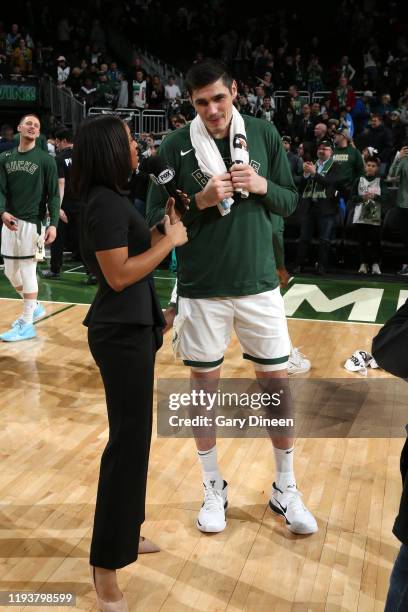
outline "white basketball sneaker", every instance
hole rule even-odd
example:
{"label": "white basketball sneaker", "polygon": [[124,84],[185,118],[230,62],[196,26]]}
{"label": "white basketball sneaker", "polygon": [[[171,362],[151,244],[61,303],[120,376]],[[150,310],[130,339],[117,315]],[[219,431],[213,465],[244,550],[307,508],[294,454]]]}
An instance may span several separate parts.
{"label": "white basketball sneaker", "polygon": [[292,346],[287,365],[287,370],[289,375],[294,374],[305,373],[309,371],[311,367],[311,361],[305,358],[304,354],[299,351],[299,348],[293,347]]}
{"label": "white basketball sneaker", "polygon": [[302,501],[302,495],[295,485],[290,485],[283,491],[278,488],[273,482],[271,497],[269,503],[271,510],[285,518],[287,528],[292,532],[298,534],[311,534],[318,531],[318,526],[316,521],[312,514],[305,506]]}
{"label": "white basketball sneaker", "polygon": [[225,511],[228,505],[227,496],[228,485],[224,479],[222,490],[215,487],[216,480],[211,480],[204,482],[204,500],[198,516],[196,525],[199,530],[203,532],[214,533],[220,532],[224,530],[226,525]]}

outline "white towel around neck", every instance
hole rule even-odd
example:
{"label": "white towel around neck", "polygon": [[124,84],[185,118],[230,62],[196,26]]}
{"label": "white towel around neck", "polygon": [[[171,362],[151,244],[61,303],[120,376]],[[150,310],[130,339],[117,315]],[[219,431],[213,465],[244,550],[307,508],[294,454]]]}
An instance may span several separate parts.
{"label": "white towel around neck", "polygon": [[[190,124],[190,137],[200,169],[207,177],[217,176],[226,173],[227,169],[214,139],[209,133],[200,116],[198,114]],[[233,106],[232,118],[229,133],[231,158],[233,163],[249,163],[249,157],[244,119],[235,107]],[[229,213],[233,202],[233,198],[227,198],[218,204],[219,211],[223,216]],[[248,197],[248,192],[238,189],[242,197]]]}

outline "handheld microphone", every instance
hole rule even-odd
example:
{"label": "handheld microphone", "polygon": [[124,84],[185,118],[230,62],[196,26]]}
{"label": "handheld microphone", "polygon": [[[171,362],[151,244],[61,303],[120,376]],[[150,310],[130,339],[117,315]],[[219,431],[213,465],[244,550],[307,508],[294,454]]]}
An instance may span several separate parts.
{"label": "handheld microphone", "polygon": [[[249,162],[248,147],[246,136],[242,134],[236,133],[233,138],[234,158],[234,164],[239,164],[243,163],[248,164]],[[235,191],[241,193],[241,197],[248,198],[249,192],[238,187]]]}
{"label": "handheld microphone", "polygon": [[149,174],[151,178],[156,184],[164,187],[167,192],[175,201],[175,207],[178,213],[182,215],[186,212],[187,208],[182,199],[177,191],[177,186],[174,179],[175,175],[175,171],[170,166],[164,157],[155,155],[147,158],[145,162],[144,171]]}

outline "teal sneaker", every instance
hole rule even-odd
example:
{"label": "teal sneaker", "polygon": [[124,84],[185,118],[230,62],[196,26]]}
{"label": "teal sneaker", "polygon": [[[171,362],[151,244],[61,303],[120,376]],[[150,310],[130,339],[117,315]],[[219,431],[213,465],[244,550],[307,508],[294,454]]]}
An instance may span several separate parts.
{"label": "teal sneaker", "polygon": [[31,339],[36,337],[36,331],[33,324],[29,324],[25,323],[22,319],[19,319],[16,325],[6,332],[0,335],[0,340],[7,342],[13,342]]}
{"label": "teal sneaker", "polygon": [[[43,306],[39,301],[33,313],[33,322],[36,322],[46,314],[45,308]],[[20,320],[21,319],[17,319],[12,323],[12,327],[15,327]]]}

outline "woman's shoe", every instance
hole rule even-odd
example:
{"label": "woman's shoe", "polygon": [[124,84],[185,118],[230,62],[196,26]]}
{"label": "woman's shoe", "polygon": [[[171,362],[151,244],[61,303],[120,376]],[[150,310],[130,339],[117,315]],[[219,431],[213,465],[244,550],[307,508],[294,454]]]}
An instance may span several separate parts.
{"label": "woman's shoe", "polygon": [[139,541],[139,545],[138,550],[139,554],[151,553],[160,552],[160,547],[150,540],[142,536],[140,536]]}
{"label": "woman's shoe", "polygon": [[97,602],[99,609],[103,612],[129,612],[128,606],[123,594],[121,600],[111,602],[107,602],[99,598],[95,582],[95,568],[92,566],[90,566],[90,570],[92,583],[96,594]]}

